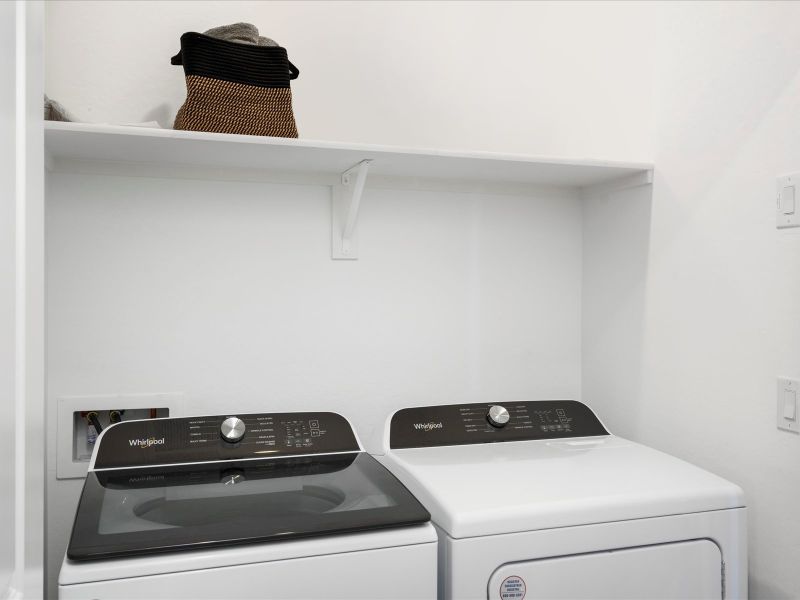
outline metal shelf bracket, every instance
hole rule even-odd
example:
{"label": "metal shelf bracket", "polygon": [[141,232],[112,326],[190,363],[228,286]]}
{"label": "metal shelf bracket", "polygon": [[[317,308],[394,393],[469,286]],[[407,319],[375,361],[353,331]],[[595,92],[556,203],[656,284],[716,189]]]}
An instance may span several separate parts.
{"label": "metal shelf bracket", "polygon": [[369,167],[372,160],[366,159],[341,174],[341,183],[332,186],[332,260],[354,260],[358,258],[358,232],[356,226],[361,201]]}

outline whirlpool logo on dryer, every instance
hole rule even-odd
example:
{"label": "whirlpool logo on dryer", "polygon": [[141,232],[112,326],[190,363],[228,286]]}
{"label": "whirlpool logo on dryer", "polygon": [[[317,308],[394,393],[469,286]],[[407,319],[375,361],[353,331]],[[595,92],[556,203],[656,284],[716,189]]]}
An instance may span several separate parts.
{"label": "whirlpool logo on dryer", "polygon": [[154,438],[150,437],[152,438],[129,439],[129,445],[132,447],[149,448],[153,446],[160,445],[164,445],[165,441],[165,438]]}
{"label": "whirlpool logo on dryer", "polygon": [[416,430],[430,431],[444,428],[443,427],[443,423],[441,422],[436,423],[432,422],[426,423],[414,423],[413,426]]}

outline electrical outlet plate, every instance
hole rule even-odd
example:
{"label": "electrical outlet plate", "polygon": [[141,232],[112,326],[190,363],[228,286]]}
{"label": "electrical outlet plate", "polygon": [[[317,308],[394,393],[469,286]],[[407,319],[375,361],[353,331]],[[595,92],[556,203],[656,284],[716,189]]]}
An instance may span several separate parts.
{"label": "electrical outlet plate", "polygon": [[800,381],[792,379],[779,377],[777,381],[777,427],[783,430],[800,433],[800,412],[798,412],[798,399],[800,399]]}
{"label": "electrical outlet plate", "polygon": [[76,426],[75,413],[86,411],[108,411],[118,409],[134,411],[155,408],[167,408],[170,416],[179,416],[183,414],[184,394],[177,392],[162,393],[119,394],[78,396],[66,396],[58,398],[57,424],[56,475],[58,479],[85,478],[89,462],[85,455],[85,451],[78,451],[76,444],[76,435],[85,435],[85,429],[79,432]]}
{"label": "electrical outlet plate", "polygon": [[776,226],[780,229],[785,228],[800,227],[800,173],[778,177],[776,184]]}

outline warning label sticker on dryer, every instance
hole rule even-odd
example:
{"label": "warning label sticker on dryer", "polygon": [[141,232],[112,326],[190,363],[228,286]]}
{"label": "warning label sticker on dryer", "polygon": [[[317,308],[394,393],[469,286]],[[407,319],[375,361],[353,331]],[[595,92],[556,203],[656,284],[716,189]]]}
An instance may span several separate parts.
{"label": "warning label sticker on dryer", "polygon": [[526,594],[526,585],[523,579],[518,576],[509,576],[501,582],[500,591],[500,598],[503,600],[523,600]]}

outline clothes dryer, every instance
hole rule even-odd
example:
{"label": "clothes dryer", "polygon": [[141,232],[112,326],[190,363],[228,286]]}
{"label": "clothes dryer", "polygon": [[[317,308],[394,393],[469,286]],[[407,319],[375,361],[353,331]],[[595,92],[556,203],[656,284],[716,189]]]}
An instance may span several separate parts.
{"label": "clothes dryer", "polygon": [[497,404],[482,403],[406,408],[393,414],[387,424],[384,455],[378,457],[429,509],[439,535],[439,598],[451,599],[529,600],[540,599],[629,599],[746,598],[747,590],[746,508],[742,490],[730,482],[667,454],[613,435],[586,405],[573,401],[540,401]]}

